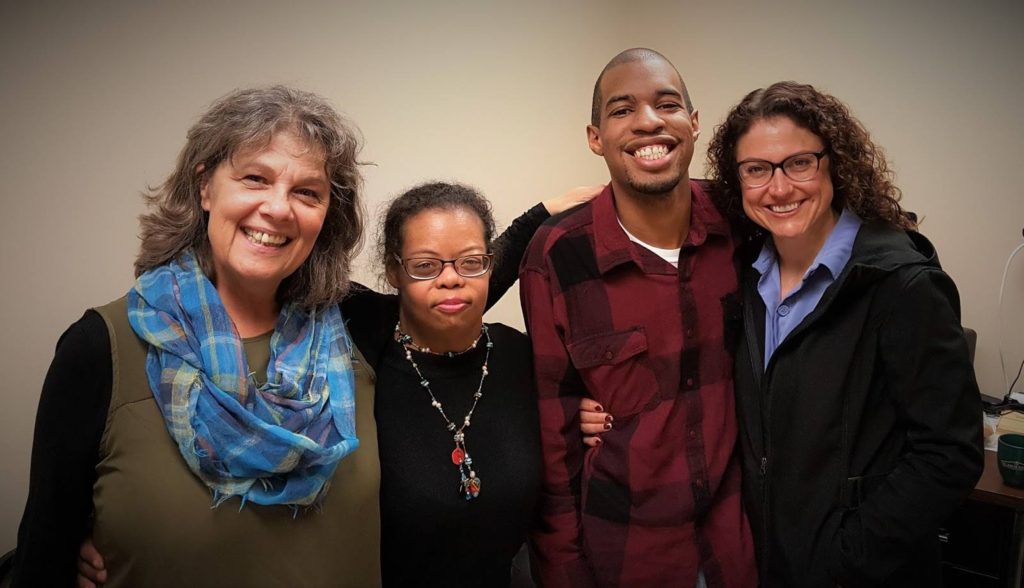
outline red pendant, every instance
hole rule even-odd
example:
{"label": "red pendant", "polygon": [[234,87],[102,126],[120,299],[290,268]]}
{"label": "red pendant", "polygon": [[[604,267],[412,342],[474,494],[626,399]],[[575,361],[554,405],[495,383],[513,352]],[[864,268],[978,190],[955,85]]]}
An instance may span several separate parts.
{"label": "red pendant", "polygon": [[457,447],[452,451],[451,457],[453,464],[457,465],[461,465],[463,463],[465,456],[465,451],[461,448]]}
{"label": "red pendant", "polygon": [[480,485],[480,479],[475,477],[467,481],[467,487],[466,489],[468,494],[475,498],[479,495],[481,483]]}

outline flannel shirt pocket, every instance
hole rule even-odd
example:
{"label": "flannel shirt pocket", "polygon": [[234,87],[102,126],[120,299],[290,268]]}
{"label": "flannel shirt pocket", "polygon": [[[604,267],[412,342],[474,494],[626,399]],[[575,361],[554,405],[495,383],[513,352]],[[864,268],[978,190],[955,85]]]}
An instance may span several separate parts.
{"label": "flannel shirt pocket", "polygon": [[567,350],[573,365],[580,374],[590,395],[615,416],[620,417],[640,412],[657,391],[657,385],[643,357],[648,348],[646,333],[642,326],[628,329],[597,334],[567,344]]}

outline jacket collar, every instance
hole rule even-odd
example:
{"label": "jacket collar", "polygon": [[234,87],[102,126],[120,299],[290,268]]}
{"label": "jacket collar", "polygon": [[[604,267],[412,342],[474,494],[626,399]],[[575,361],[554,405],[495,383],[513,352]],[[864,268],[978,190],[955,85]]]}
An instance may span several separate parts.
{"label": "jacket collar", "polygon": [[[850,279],[870,281],[904,266],[913,265],[925,265],[941,267],[933,244],[923,235],[915,231],[906,231],[875,223],[866,222],[861,226],[854,243],[850,258],[845,268],[837,277],[833,288],[841,288],[841,283]],[[762,250],[763,236],[744,245],[739,259],[744,266],[751,265]]]}
{"label": "jacket collar", "polygon": [[[926,237],[915,231],[905,231],[874,223],[865,223],[861,228],[854,243],[851,257],[845,268],[825,292],[815,309],[790,333],[782,344],[796,338],[825,314],[840,292],[851,286],[863,286],[880,279],[903,266],[924,265],[940,267],[935,248]],[[758,385],[765,369],[761,344],[764,340],[764,307],[756,288],[759,275],[750,268],[745,273],[743,300],[745,325],[750,357]]]}
{"label": "jacket collar", "polygon": [[864,224],[855,242],[849,266],[859,267],[862,271],[887,273],[908,265],[926,265],[940,267],[936,250],[928,239],[916,231],[903,231],[876,224]]}

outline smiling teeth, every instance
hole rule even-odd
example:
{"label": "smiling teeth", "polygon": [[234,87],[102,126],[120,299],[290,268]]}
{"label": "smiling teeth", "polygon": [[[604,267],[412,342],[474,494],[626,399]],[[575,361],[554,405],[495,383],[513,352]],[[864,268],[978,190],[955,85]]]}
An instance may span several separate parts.
{"label": "smiling teeth", "polygon": [[638,148],[633,156],[647,160],[654,160],[659,159],[667,155],[669,151],[668,147],[664,145],[652,145]]}
{"label": "smiling teeth", "polygon": [[794,202],[794,203],[783,205],[775,205],[769,206],[770,210],[777,213],[782,213],[789,212],[794,210],[799,207],[799,202]]}
{"label": "smiling teeth", "polygon": [[258,231],[246,229],[244,231],[251,242],[261,245],[278,247],[284,244],[287,240],[285,236],[272,235]]}

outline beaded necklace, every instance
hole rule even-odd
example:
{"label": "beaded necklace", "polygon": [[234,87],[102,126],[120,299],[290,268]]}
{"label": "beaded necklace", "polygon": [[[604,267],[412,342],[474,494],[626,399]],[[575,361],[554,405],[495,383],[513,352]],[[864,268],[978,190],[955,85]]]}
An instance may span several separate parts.
{"label": "beaded necklace", "polygon": [[[462,425],[457,427],[446,414],[441,403],[433,393],[429,382],[423,375],[412,354],[412,350],[435,353],[414,343],[412,337],[401,330],[400,323],[395,324],[395,338],[405,349],[405,357],[410,363],[420,380],[420,384],[430,396],[432,405],[445,421],[447,430],[452,433],[455,446],[451,454],[451,461],[459,468],[460,476],[458,491],[467,501],[479,497],[481,485],[480,479],[473,468],[473,461],[468,451],[465,440],[465,430],[471,425],[471,418],[482,395],[483,384],[488,374],[488,361],[493,346],[486,323],[481,326],[481,335],[486,341],[486,354],[481,370],[481,376],[477,391],[473,394],[473,403],[463,419]],[[470,347],[461,352],[439,354],[451,357],[464,353],[476,347],[480,339],[479,336]]]}

